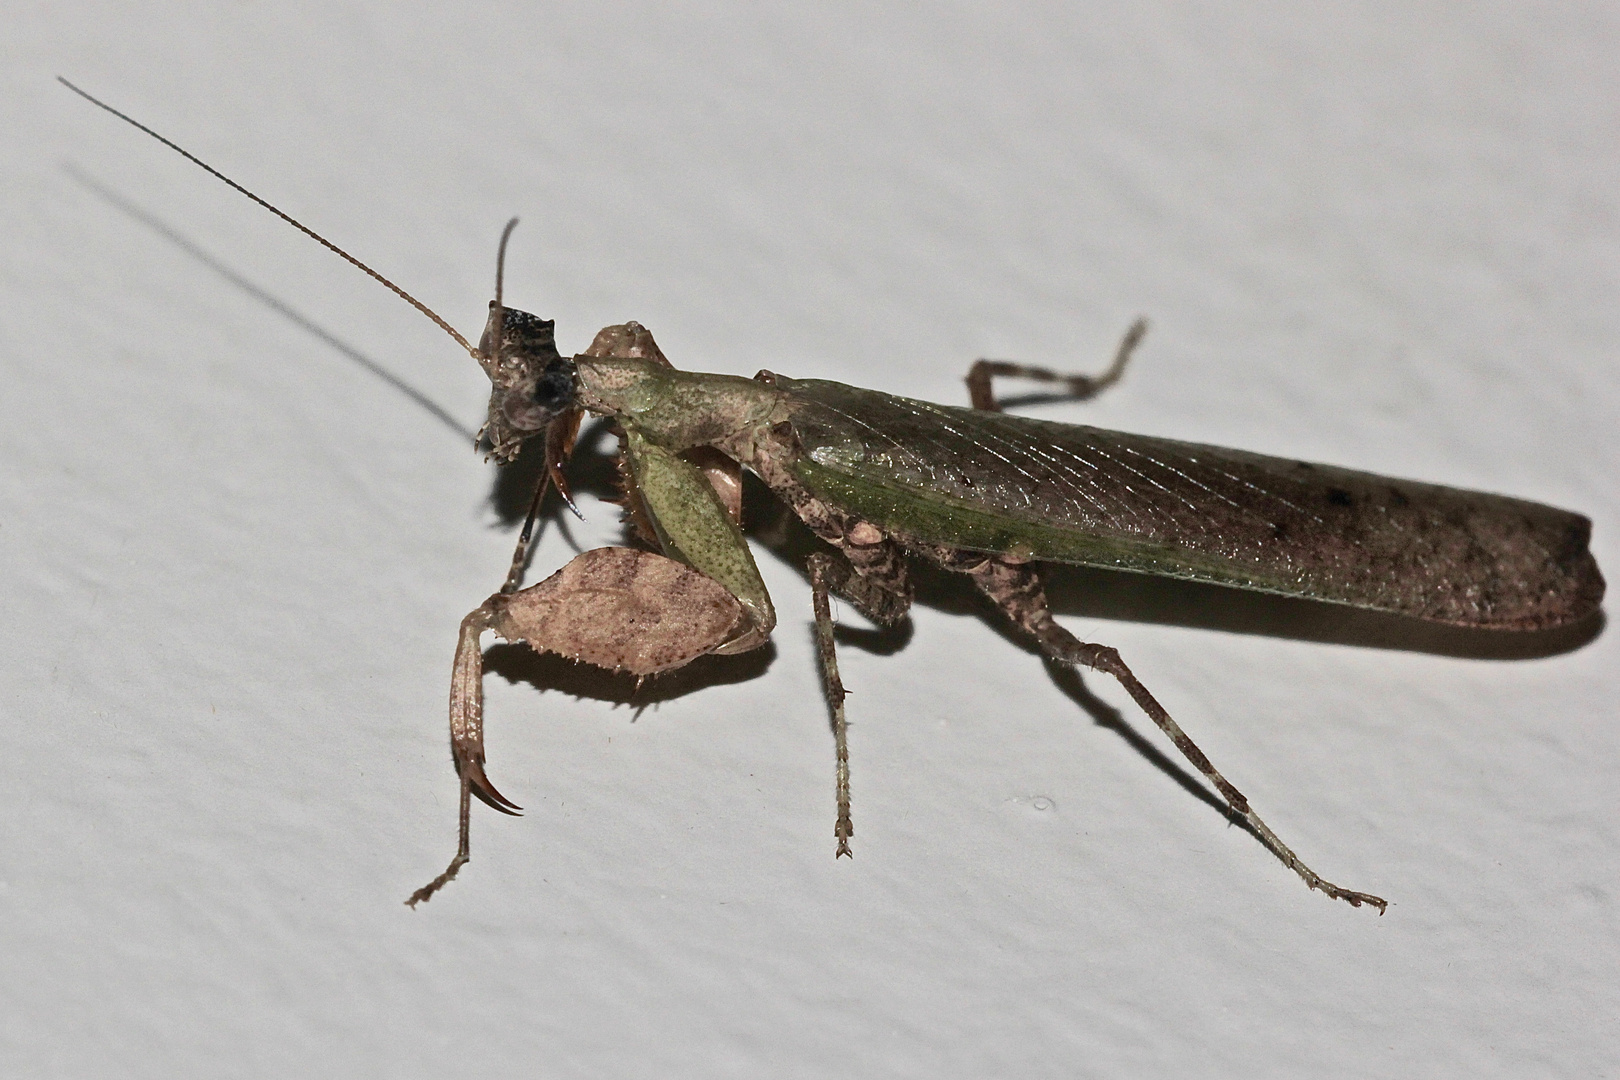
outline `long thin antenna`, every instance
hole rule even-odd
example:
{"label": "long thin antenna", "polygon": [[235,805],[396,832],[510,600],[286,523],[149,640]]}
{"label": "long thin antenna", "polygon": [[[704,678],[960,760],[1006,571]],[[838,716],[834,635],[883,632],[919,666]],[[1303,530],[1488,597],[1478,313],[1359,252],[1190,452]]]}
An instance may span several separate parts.
{"label": "long thin antenna", "polygon": [[456,330],[436,313],[388,279],[294,218],[223,174],[181,147],[138,121],[94,97],[59,75],[57,80],[69,89],[98,107],[138,129],[179,154],[214,177],[266,209],[379,282],[433,321],[476,359],[482,359],[480,353]]}
{"label": "long thin antenna", "polygon": [[506,224],[503,230],[498,247],[497,274],[495,289],[495,299],[497,307],[503,307],[504,267],[505,257],[509,238],[519,222],[519,218],[514,216]]}
{"label": "long thin antenna", "polygon": [[479,356],[480,363],[486,366],[493,379],[495,372],[495,366],[501,354],[504,341],[504,316],[505,310],[503,302],[505,256],[509,237],[520,220],[514,216],[505,224],[498,247],[497,270],[494,300],[491,306],[491,319],[486,333],[489,352],[486,356]]}

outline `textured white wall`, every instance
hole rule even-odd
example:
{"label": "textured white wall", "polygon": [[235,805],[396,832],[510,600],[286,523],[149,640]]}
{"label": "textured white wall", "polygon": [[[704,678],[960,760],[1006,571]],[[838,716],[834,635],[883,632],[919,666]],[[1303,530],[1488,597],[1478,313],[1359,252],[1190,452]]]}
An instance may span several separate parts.
{"label": "textured white wall", "polygon": [[[634,711],[491,678],[490,775],[530,813],[514,821],[480,810],[463,879],[418,912],[399,903],[451,854],[455,792],[442,715],[456,620],[500,581],[512,537],[489,508],[492,473],[448,427],[355,362],[358,352],[472,428],[482,407],[481,373],[430,325],[326,253],[51,81],[63,73],[168,133],[387,272],[470,333],[481,325],[500,223],[521,213],[507,280],[512,303],[556,319],[565,350],[611,321],[642,320],[679,366],[750,374],[759,367],[958,402],[966,363],[983,354],[1094,368],[1137,312],[1156,323],[1128,380],[1101,400],[1041,415],[1276,452],[1542,500],[1591,514],[1600,563],[1620,573],[1616,355],[1620,348],[1620,24],[1611,5],[1251,5],[1229,15],[1186,4],[893,8],[795,5],[793,14],[687,8],[323,4],[36,7],[7,15],[0,176],[0,1070],[9,1076],[994,1076],[1609,1075],[1618,1067],[1616,636],[1538,660],[1492,661],[1415,648],[1396,631],[1227,594],[1083,578],[1068,624],[1117,647],[1263,814],[1323,874],[1395,901],[1383,919],[1311,895],[1261,847],[1055,688],[1037,660],[946,597],[894,657],[843,650],[853,728],[857,858],[833,862],[832,754],[810,648],[808,590],[795,566],[760,553],[783,618],[769,670]],[[1092,678],[1095,693],[1168,753],[1117,687]],[[613,535],[612,510],[588,502],[581,545]],[[212,266],[139,217],[146,213],[218,262]],[[570,554],[553,529],[536,571]]]}

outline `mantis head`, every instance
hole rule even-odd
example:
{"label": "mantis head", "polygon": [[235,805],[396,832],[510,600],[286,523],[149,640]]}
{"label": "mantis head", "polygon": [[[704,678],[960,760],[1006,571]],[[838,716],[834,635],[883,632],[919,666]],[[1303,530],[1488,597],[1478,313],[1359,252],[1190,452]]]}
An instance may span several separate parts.
{"label": "mantis head", "polygon": [[548,430],[556,420],[566,420],[568,429],[578,428],[574,361],[559,355],[554,338],[554,322],[492,301],[488,320],[475,355],[493,384],[484,434],[493,456],[502,463],[512,460],[525,440]]}

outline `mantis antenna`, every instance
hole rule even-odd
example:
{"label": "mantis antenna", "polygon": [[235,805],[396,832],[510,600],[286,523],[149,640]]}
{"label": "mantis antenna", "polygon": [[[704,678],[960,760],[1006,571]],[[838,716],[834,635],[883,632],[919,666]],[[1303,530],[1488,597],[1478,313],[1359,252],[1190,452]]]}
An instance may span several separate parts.
{"label": "mantis antenna", "polygon": [[495,288],[495,300],[498,307],[503,306],[504,266],[505,257],[509,238],[519,222],[519,218],[514,216],[506,223],[499,241],[497,263],[497,274]]}
{"label": "mantis antenna", "polygon": [[[436,313],[390,280],[280,209],[228,177],[181,147],[133,118],[94,97],[59,75],[59,82],[94,105],[133,126],[182,156],[208,173],[277,216],[383,285],[430,319],[450,336],[475,359],[482,361],[484,357],[461,334]],[[516,223],[516,218],[508,226],[502,239],[501,250],[504,257],[506,237]],[[499,298],[500,268],[497,277],[497,302]]]}
{"label": "mantis antenna", "polygon": [[[491,351],[490,358],[499,356],[504,330],[504,305],[503,301],[504,279],[504,263],[509,238],[519,221],[515,215],[505,225],[498,245],[497,272],[495,286],[494,301],[491,306],[492,320],[489,327],[488,342]],[[479,353],[475,352],[473,357],[483,360]]]}

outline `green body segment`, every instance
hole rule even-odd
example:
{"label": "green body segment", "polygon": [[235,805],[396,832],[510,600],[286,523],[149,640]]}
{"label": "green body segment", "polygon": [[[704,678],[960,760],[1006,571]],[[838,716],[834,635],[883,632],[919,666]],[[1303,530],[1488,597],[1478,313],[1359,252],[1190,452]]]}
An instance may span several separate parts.
{"label": "green body segment", "polygon": [[1462,626],[1530,631],[1570,623],[1597,610],[1605,585],[1587,546],[1591,523],[1581,516],[1531,502],[1215,447],[921,402],[831,382],[777,378],[774,384],[789,400],[795,434],[805,453],[792,472],[812,493],[903,540],[1202,581],[1362,607]]}
{"label": "green body segment", "polygon": [[615,417],[627,430],[635,429],[647,442],[676,453],[699,446],[737,446],[749,442],[749,432],[763,428],[783,416],[784,395],[760,381],[730,375],[681,371],[643,358],[574,356],[580,406],[589,411]]}
{"label": "green body segment", "polygon": [[[794,452],[782,465],[814,496],[841,511],[866,519],[903,544],[941,546],[1180,578],[1337,603],[1478,629],[1538,630],[1572,623],[1598,610],[1605,583],[1588,548],[1590,521],[1579,515],[1532,502],[1210,446],[916,401],[838,383],[771,376],[767,381],[679,371],[634,360],[579,359],[581,401],[587,408],[617,416],[627,428],[671,455],[697,445],[716,446],[753,465],[767,430],[791,424]],[[697,544],[693,538],[674,537],[675,549]]]}
{"label": "green body segment", "polygon": [[738,598],[751,621],[731,644],[722,647],[718,652],[743,651],[763,641],[775,624],[774,610],[750,550],[737,525],[732,521],[710,483],[697,468],[669,451],[648,441],[635,427],[627,427],[625,453],[637,491],[648,512],[665,554],[708,575]]}

